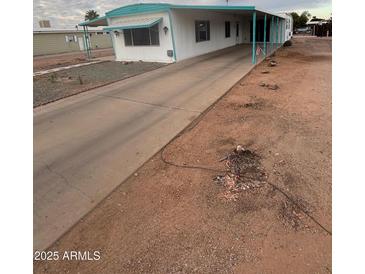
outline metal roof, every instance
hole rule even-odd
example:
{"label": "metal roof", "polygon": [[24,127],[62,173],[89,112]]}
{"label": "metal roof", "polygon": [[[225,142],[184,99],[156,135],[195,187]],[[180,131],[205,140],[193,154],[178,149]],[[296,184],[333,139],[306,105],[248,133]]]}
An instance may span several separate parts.
{"label": "metal roof", "polygon": [[151,27],[156,24],[162,21],[162,17],[148,18],[130,18],[126,17],[128,18],[124,18],[118,22],[116,26],[112,26],[104,28],[105,31],[118,30],[126,29],[145,28]]}
{"label": "metal roof", "polygon": [[107,26],[107,18],[127,16],[137,14],[150,13],[166,11],[173,9],[186,9],[201,10],[224,11],[233,11],[237,12],[242,11],[256,11],[278,17],[285,18],[279,14],[275,14],[262,10],[263,9],[258,9],[254,6],[228,5],[186,5],[163,3],[140,3],[120,7],[107,12],[106,12],[105,16],[97,18],[93,20],[83,22],[78,25],[83,26],[101,26],[99,25]]}

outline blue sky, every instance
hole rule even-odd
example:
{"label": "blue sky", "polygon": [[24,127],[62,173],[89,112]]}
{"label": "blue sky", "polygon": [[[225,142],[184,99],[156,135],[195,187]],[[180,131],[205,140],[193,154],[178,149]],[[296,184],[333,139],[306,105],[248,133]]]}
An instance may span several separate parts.
{"label": "blue sky", "polygon": [[[181,1],[173,0],[167,1],[157,0],[138,0],[95,0],[91,1],[87,0],[34,0],[33,9],[33,28],[38,29],[38,20],[50,20],[53,28],[74,28],[76,24],[83,21],[85,12],[90,9],[95,9],[101,16],[107,11],[122,6],[135,3],[162,2],[185,4],[226,4],[226,1],[218,0],[209,0]],[[228,2],[232,5],[253,5],[266,10],[276,12],[288,12],[295,11],[299,12],[307,10],[313,15],[328,18],[332,12],[331,0],[251,0],[246,1],[238,0],[231,0]]]}

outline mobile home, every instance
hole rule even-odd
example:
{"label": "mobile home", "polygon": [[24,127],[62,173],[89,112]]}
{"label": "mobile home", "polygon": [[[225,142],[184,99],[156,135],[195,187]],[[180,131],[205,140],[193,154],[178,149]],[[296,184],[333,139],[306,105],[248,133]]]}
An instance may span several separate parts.
{"label": "mobile home", "polygon": [[[106,12],[105,16],[78,24],[87,31],[89,27],[104,26],[103,30],[110,32],[117,61],[150,61],[171,63],[225,48],[241,44],[248,44],[252,55],[252,62],[256,63],[258,55],[267,55],[284,43],[286,39],[290,39],[291,35],[287,35],[287,25],[288,16],[270,13],[252,6],[210,5],[179,5],[162,3],[154,4],[137,4],[125,6]],[[291,28],[289,32],[292,33],[292,23]]]}

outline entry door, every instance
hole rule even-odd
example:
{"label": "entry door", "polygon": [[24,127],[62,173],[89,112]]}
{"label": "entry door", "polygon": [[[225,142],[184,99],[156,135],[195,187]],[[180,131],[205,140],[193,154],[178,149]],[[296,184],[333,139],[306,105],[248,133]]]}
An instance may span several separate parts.
{"label": "entry door", "polygon": [[236,44],[239,44],[239,22],[236,22]]}

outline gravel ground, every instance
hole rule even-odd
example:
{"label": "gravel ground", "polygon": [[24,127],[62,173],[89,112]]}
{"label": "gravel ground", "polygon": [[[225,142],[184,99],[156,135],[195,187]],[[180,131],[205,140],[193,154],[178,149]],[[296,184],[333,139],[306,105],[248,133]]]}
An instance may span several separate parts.
{"label": "gravel ground", "polygon": [[[33,68],[34,72],[42,70],[45,70],[60,67],[77,64],[81,63],[90,62],[86,57],[85,53],[80,51],[81,52],[74,52],[57,54],[38,56],[33,56]],[[114,52],[112,48],[102,49],[92,50],[92,58],[95,59],[108,56],[113,56]]]}
{"label": "gravel ground", "polygon": [[33,77],[33,106],[35,107],[66,97],[103,85],[117,81],[155,69],[165,65],[166,64],[160,63],[136,62],[126,64],[112,61],[114,62],[106,62],[84,66],[83,67],[73,68],[53,73]]}
{"label": "gravel ground", "polygon": [[[331,152],[331,40],[312,38],[294,39],[292,47],[280,49],[275,56],[278,66],[268,67],[268,61],[262,63],[236,85],[214,106],[142,167],[50,247],[48,251],[58,251],[61,255],[71,250],[82,251],[101,251],[101,259],[92,261],[72,260],[34,261],[34,273],[301,273],[331,273],[332,229]],[[220,160],[231,152],[239,144],[250,151],[238,164],[245,163],[245,172],[258,182],[257,187],[243,188],[227,177],[217,182],[217,175],[224,175],[228,163]],[[271,90],[270,85],[278,85],[278,90]]]}

